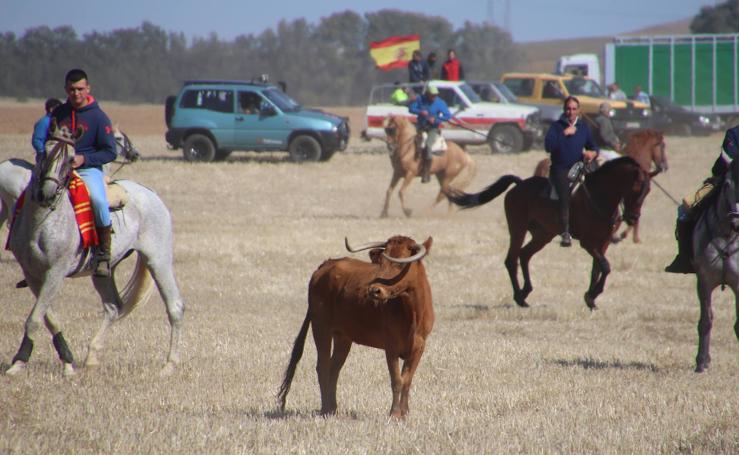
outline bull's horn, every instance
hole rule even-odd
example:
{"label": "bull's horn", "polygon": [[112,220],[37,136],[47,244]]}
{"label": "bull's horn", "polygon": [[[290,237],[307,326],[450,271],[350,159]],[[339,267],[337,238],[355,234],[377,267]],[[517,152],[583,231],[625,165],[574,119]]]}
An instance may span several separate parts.
{"label": "bull's horn", "polygon": [[372,242],[358,246],[359,247],[353,248],[351,247],[348,241],[348,238],[345,237],[345,244],[346,248],[349,252],[353,252],[353,253],[368,249],[375,248],[384,248],[387,242]]}
{"label": "bull's horn", "polygon": [[389,256],[383,252],[382,255],[388,260],[392,262],[404,264],[414,262],[422,259],[427,253],[426,248],[423,244],[416,244],[415,246],[419,248],[419,252],[412,256],[407,258],[396,258]]}

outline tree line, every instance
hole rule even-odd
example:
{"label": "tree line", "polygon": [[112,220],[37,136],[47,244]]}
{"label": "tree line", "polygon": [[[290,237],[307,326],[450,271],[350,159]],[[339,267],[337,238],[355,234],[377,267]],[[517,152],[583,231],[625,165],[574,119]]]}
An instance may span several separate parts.
{"label": "tree line", "polygon": [[322,18],[315,24],[302,19],[282,21],[258,34],[241,35],[230,41],[222,40],[215,34],[188,40],[182,32],[167,31],[147,21],[137,27],[90,33],[80,37],[71,26],[52,28],[45,26],[29,29],[19,38],[13,33],[0,33],[0,96],[22,99],[31,98],[64,97],[62,87],[64,75],[69,68],[80,67],[88,72],[95,96],[101,99],[135,103],[162,103],[168,95],[177,93],[183,81],[191,79],[229,79],[248,80],[267,73],[271,82],[285,81],[289,94],[305,105],[360,105],[367,102],[371,86],[376,83],[407,80],[407,70],[378,71],[369,54],[369,43],[397,35],[420,34],[423,56],[432,51],[439,55],[438,66],[443,62],[447,49],[454,48],[464,65],[467,79],[498,79],[501,73],[513,69],[523,58],[513,43],[510,34],[493,25],[467,22],[456,30],[446,18],[394,10],[382,10],[361,15],[349,10]]}

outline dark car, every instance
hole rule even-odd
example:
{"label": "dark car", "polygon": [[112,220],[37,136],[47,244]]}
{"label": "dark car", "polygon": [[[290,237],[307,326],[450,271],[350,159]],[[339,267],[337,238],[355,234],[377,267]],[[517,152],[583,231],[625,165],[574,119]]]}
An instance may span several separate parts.
{"label": "dark car", "polygon": [[652,124],[653,127],[666,133],[685,135],[707,135],[723,129],[723,125],[720,117],[714,114],[706,114],[690,111],[683,107],[671,101],[669,98],[661,96],[650,96],[651,105],[653,113]]}

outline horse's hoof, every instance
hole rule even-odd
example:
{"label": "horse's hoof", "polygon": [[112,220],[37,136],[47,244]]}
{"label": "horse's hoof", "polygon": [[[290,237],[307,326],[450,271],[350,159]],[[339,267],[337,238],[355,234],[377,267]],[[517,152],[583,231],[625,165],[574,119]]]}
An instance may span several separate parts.
{"label": "horse's hoof", "polygon": [[174,373],[176,365],[172,362],[167,362],[164,367],[160,370],[159,376],[162,377],[166,377],[170,376]]}
{"label": "horse's hoof", "polygon": [[521,297],[514,297],[514,300],[518,306],[526,308],[530,307],[529,306],[529,305],[525,300],[525,298]]}
{"label": "horse's hoof", "polygon": [[380,214],[380,217],[381,219],[388,218],[388,213],[384,212]]}
{"label": "horse's hoof", "polygon": [[63,371],[63,375],[66,377],[70,377],[76,375],[76,371],[74,368],[72,363],[64,363]]}
{"label": "horse's hoof", "polygon": [[620,237],[616,236],[612,236],[611,239],[611,243],[614,244],[618,244],[622,239]]}
{"label": "horse's hoof", "polygon": [[587,291],[584,295],[584,299],[587,306],[591,311],[597,310],[597,307],[595,303],[595,299],[590,297]]}
{"label": "horse's hoof", "polygon": [[405,208],[404,213],[406,217],[411,217],[412,213],[412,210],[408,209],[406,209]]}
{"label": "horse's hoof", "polygon": [[7,371],[6,369],[5,375],[10,376],[15,376],[24,371],[26,367],[26,363],[21,361],[16,361]]}

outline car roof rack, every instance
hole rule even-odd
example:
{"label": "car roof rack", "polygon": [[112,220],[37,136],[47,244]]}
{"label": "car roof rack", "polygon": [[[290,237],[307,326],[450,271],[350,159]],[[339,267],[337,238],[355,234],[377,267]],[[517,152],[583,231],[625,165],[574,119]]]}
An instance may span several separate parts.
{"label": "car roof rack", "polygon": [[257,81],[257,80],[248,81],[238,80],[186,80],[183,85],[187,86],[188,85],[249,85],[270,86],[270,84]]}

